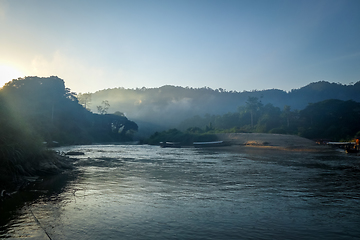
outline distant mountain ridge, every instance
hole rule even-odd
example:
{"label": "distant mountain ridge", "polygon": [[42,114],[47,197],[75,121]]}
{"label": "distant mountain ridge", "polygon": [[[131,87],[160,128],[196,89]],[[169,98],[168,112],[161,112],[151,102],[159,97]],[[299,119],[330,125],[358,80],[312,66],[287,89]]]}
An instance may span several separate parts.
{"label": "distant mountain ridge", "polygon": [[[239,106],[244,106],[249,97],[257,97],[265,104],[270,103],[282,109],[286,105],[290,105],[292,110],[296,109],[300,110],[306,107],[310,103],[314,103],[329,99],[350,100],[360,102],[360,80],[354,84],[346,85],[338,83],[331,83],[324,81],[319,81],[307,85],[301,88],[292,90],[288,92],[277,89],[247,91],[239,92],[220,89],[214,90],[206,87],[200,88],[192,88],[166,85],[158,88],[151,88],[131,89],[117,88],[98,91],[92,94],[91,107],[92,112],[96,112],[96,106],[100,106],[102,101],[108,100],[110,104],[109,112],[119,111],[125,113],[128,118],[134,121],[142,122],[166,128],[171,127],[175,127],[183,120],[192,116],[209,114],[214,115],[237,111]],[[141,130],[141,124],[139,126]]]}

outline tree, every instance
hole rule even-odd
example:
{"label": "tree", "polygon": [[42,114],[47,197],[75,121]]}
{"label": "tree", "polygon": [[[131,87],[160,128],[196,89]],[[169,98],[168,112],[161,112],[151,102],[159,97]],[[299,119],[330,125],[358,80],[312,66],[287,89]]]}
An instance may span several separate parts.
{"label": "tree", "polygon": [[259,100],[257,97],[253,97],[249,96],[247,101],[246,102],[246,107],[249,112],[250,110],[251,118],[251,127],[255,126],[254,125],[254,116],[257,111],[261,109],[260,108],[264,105]]}
{"label": "tree", "polygon": [[81,93],[77,95],[77,98],[79,102],[85,109],[90,109],[87,107],[89,107],[91,103],[92,95],[91,93],[87,93],[81,94]]}
{"label": "tree", "polygon": [[347,139],[351,138],[355,133],[359,131],[360,127],[359,118],[360,120],[360,103],[353,101],[344,101],[333,99],[317,102],[319,103],[310,104],[304,110],[300,111],[300,123],[302,127],[301,131],[299,131],[299,135],[309,138],[328,138],[336,140]]}
{"label": "tree", "polygon": [[[131,133],[137,131],[138,127],[135,123],[127,119],[123,114],[119,113],[115,115],[110,114],[106,114],[110,106],[109,101],[103,101],[98,110],[102,114],[95,114],[87,110],[81,105],[73,92],[66,88],[63,80],[57,77],[52,76],[47,78],[31,77],[20,78],[7,83],[0,91],[0,161],[3,153],[14,152],[12,146],[23,146],[15,149],[31,148],[30,145],[39,142],[42,147],[42,142],[50,143],[55,141],[61,144],[88,144],[94,141],[122,141],[131,139]],[[1,148],[5,145],[10,145],[9,150]],[[86,97],[87,108],[90,97]],[[112,126],[115,131],[110,131]],[[39,139],[35,142],[33,139]]]}
{"label": "tree", "polygon": [[289,128],[290,124],[291,111],[291,107],[289,105],[285,105],[283,111],[283,115],[286,119],[287,123],[287,127]]}
{"label": "tree", "polygon": [[109,100],[104,100],[103,102],[102,100],[102,105],[97,106],[97,111],[98,109],[99,114],[103,115],[106,114],[110,106],[109,102],[107,101]]}
{"label": "tree", "polygon": [[270,103],[267,103],[261,110],[261,114],[259,115],[256,130],[257,128],[257,132],[268,132],[272,129],[281,127],[281,123],[280,118],[281,112],[280,108],[274,106]]}

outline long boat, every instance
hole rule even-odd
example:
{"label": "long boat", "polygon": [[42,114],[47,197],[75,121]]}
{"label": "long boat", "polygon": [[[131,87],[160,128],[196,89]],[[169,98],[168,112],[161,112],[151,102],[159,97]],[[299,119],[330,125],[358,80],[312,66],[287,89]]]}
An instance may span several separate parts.
{"label": "long boat", "polygon": [[160,142],[160,147],[165,148],[181,148],[181,144],[178,142]]}
{"label": "long boat", "polygon": [[211,141],[209,142],[193,142],[193,146],[196,148],[215,147],[228,146],[230,146],[230,143],[222,141]]}
{"label": "long boat", "polygon": [[356,142],[329,142],[326,144],[337,147],[344,149],[346,153],[358,153],[360,152],[359,147],[360,146],[356,145]]}

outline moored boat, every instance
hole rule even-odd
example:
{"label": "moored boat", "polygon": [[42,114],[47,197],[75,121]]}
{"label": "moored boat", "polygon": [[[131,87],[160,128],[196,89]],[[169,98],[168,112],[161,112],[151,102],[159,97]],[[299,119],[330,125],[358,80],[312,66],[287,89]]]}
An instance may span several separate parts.
{"label": "moored boat", "polygon": [[165,148],[181,148],[181,144],[178,142],[160,142],[160,147]]}
{"label": "moored boat", "polygon": [[227,142],[221,141],[212,141],[210,142],[193,142],[193,146],[196,148],[213,147],[230,146],[231,144]]}
{"label": "moored boat", "polygon": [[329,142],[326,144],[337,147],[344,149],[346,153],[358,153],[360,152],[360,148],[358,144],[358,142]]}

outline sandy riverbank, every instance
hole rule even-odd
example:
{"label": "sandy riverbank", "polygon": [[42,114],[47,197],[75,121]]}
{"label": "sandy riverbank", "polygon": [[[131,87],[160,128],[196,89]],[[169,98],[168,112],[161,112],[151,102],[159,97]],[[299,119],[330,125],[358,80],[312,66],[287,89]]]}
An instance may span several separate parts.
{"label": "sandy riverbank", "polygon": [[313,152],[324,151],[329,151],[334,150],[330,147],[325,145],[319,145],[315,142],[311,140],[297,136],[293,135],[277,134],[255,133],[225,133],[223,134],[217,134],[218,138],[221,140],[230,142],[233,146],[240,146],[252,148],[276,149],[280,150],[293,151],[309,151]]}

